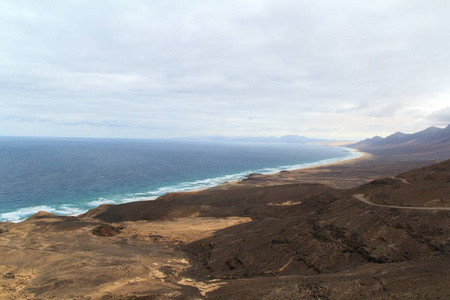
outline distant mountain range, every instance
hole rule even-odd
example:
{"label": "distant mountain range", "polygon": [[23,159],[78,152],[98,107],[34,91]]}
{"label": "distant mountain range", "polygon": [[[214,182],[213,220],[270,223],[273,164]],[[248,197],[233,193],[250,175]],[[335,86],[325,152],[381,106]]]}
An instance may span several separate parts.
{"label": "distant mountain range", "polygon": [[310,138],[304,136],[292,135],[285,135],[287,136],[277,137],[272,136],[268,137],[215,137],[211,139],[221,141],[233,141],[246,142],[269,143],[299,143],[303,144],[310,143],[317,143],[330,141],[330,140]]}
{"label": "distant mountain range", "polygon": [[419,132],[411,134],[406,134],[401,132],[397,132],[385,138],[378,136],[360,141],[356,143],[347,145],[348,146],[363,151],[376,154],[383,154],[399,156],[408,156],[406,155],[422,156],[430,158],[450,158],[450,125],[445,128],[431,127]]}

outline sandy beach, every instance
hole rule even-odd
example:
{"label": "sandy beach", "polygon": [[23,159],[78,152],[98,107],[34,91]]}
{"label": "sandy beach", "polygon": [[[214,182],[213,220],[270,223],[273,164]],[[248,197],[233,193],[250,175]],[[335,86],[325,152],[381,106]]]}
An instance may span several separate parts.
{"label": "sandy beach", "polygon": [[234,185],[245,186],[265,186],[285,184],[304,183],[320,183],[337,188],[349,188],[364,184],[378,178],[387,177],[403,172],[431,164],[436,160],[424,159],[416,159],[412,156],[409,160],[396,160],[386,156],[377,156],[364,152],[360,152],[362,155],[358,157],[321,165],[286,171],[269,174],[252,174],[243,180],[227,183],[221,186],[224,188]]}
{"label": "sandy beach", "polygon": [[[0,299],[246,299],[288,297],[346,299],[350,290],[353,299],[365,299],[370,295],[386,296],[386,289],[395,295],[406,296],[401,275],[407,268],[426,300],[449,295],[449,290],[437,290],[450,275],[440,267],[447,264],[434,255],[443,250],[441,233],[448,231],[448,211],[409,210],[389,210],[389,198],[384,197],[382,205],[368,205],[354,198],[353,194],[364,195],[373,193],[371,200],[378,201],[378,192],[369,185],[364,184],[380,178],[389,178],[403,172],[428,165],[431,161],[415,160],[396,160],[365,154],[358,158],[325,165],[264,175],[254,174],[245,179],[198,191],[167,194],[156,200],[135,202],[118,205],[102,205],[77,217],[59,216],[41,212],[21,223],[0,223]],[[392,187],[392,191],[417,186],[415,193],[437,189],[425,182],[421,185],[403,184],[404,179],[375,185],[383,195]],[[374,234],[387,241],[381,243],[373,239]],[[445,194],[447,186],[441,184],[438,190]],[[425,276],[429,270],[440,276]],[[397,206],[406,204],[398,201],[391,204]],[[444,181],[446,169],[441,167]],[[433,224],[431,231],[422,231]],[[394,214],[397,221],[392,225]]]}
{"label": "sandy beach", "polygon": [[450,26],[450,1],[238,1],[23,1],[5,0],[0,2],[0,109],[0,300],[368,300],[450,300]]}

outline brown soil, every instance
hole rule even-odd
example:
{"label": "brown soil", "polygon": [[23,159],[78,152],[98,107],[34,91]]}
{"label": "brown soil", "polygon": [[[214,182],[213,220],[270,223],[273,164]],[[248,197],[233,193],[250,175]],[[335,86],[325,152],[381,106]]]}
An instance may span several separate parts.
{"label": "brown soil", "polygon": [[[401,209],[401,206],[448,206],[446,195],[450,194],[450,161],[409,172],[405,171],[424,166],[427,161],[394,161],[372,157],[366,159],[292,172],[282,172],[271,176],[254,175],[243,181],[197,192],[168,194],[156,200],[116,205],[103,205],[78,217],[61,217],[41,212],[18,224],[0,223],[0,299],[300,299],[449,299],[450,261],[450,211]],[[368,205],[354,198],[353,194],[363,194],[377,203],[400,206],[395,208]]]}
{"label": "brown soil", "polygon": [[363,157],[347,161],[326,165],[291,171],[282,171],[278,173],[265,175],[259,174],[253,174],[243,181],[223,186],[225,187],[234,185],[247,186],[263,186],[298,183],[321,183],[331,187],[345,189],[359,186],[368,183],[373,180],[386,177],[394,176],[402,172],[408,171],[432,164],[436,162],[435,160],[417,160],[413,159],[401,160],[395,160],[386,156],[377,156],[365,153]]}

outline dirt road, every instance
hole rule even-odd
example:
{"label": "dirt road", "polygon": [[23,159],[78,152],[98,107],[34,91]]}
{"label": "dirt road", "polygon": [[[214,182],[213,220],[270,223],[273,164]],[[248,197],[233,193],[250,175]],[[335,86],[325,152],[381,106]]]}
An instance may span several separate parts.
{"label": "dirt road", "polygon": [[364,197],[364,194],[354,194],[353,197],[354,198],[366,204],[375,206],[392,208],[405,209],[425,210],[450,210],[450,207],[414,207],[386,205],[378,204],[372,202],[368,199]]}

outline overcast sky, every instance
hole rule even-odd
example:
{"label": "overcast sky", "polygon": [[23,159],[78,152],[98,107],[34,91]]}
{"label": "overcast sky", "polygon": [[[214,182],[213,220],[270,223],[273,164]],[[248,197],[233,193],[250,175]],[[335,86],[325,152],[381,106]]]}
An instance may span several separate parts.
{"label": "overcast sky", "polygon": [[361,1],[280,1],[185,1],[4,1],[0,1],[0,135],[156,138],[215,135],[240,136],[300,134],[315,138],[358,139],[376,135],[386,135],[396,131],[413,132],[433,125],[442,127],[450,124],[450,0]]}

